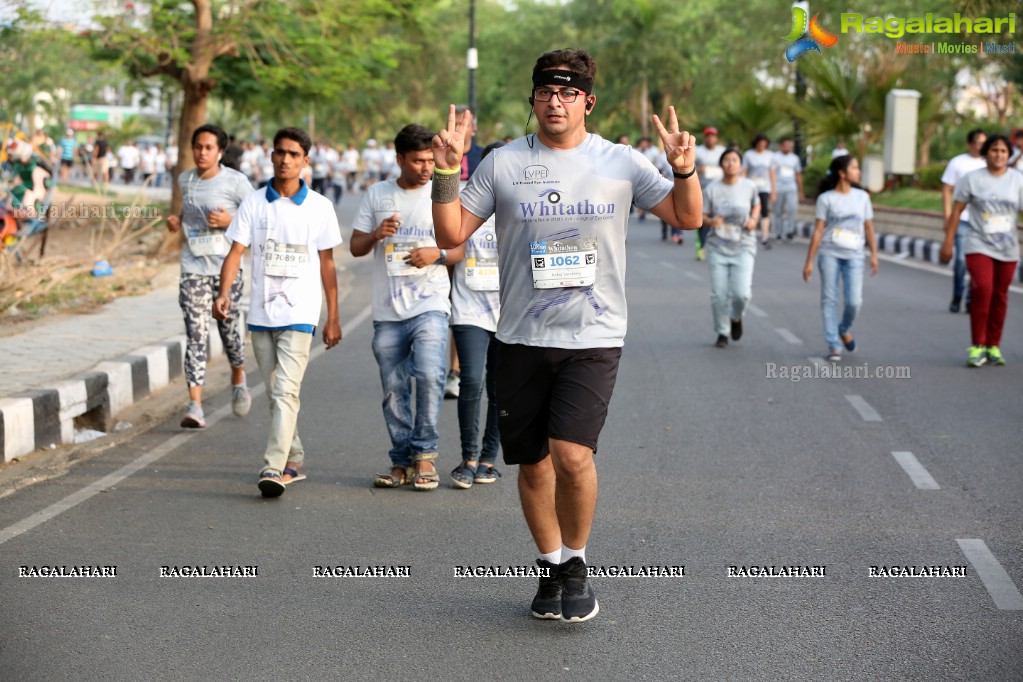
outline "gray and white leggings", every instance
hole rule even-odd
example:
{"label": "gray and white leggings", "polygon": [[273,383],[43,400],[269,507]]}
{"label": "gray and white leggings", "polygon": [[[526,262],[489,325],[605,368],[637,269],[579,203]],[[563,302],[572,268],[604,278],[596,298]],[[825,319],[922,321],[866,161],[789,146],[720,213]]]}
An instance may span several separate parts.
{"label": "gray and white leggings", "polygon": [[[180,278],[179,303],[183,312],[187,338],[184,366],[186,380],[189,386],[200,386],[204,384],[206,366],[208,359],[209,329],[213,302],[218,294],[220,277],[182,273]],[[230,290],[231,311],[227,320],[218,320],[217,324],[222,343],[232,368],[241,367],[244,363],[243,341],[239,323],[240,317],[239,306],[243,291],[243,273],[239,272]]]}

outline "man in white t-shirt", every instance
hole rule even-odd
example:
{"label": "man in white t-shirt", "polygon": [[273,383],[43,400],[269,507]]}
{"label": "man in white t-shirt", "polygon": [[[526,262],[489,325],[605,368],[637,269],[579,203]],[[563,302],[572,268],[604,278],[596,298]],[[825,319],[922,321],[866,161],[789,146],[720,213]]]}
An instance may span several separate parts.
{"label": "man in white t-shirt", "polygon": [[[704,143],[696,147],[696,155],[697,171],[700,183],[701,189],[705,189],[709,184],[723,177],[723,172],[720,166],[720,159],[725,150],[724,146],[718,144],[718,130],[713,127],[706,127],[703,132]],[[701,226],[698,233],[696,247],[696,259],[702,261],[704,257],[704,247],[711,228],[705,226]]]}
{"label": "man in white t-shirt", "polygon": [[[941,178],[942,186],[942,200],[944,220],[947,222],[953,207],[953,192],[956,185],[963,176],[972,171],[986,168],[986,161],[979,153],[987,138],[986,132],[978,128],[968,132],[966,138],[968,152],[958,155],[950,160]],[[949,306],[949,311],[956,314],[960,311],[964,290],[966,295],[966,310],[969,311],[969,290],[965,287],[966,267],[965,256],[962,248],[964,239],[969,230],[969,208],[965,208],[962,213],[954,241],[953,280],[953,297]]]}
{"label": "man in white t-shirt", "polygon": [[264,497],[280,497],[287,485],[307,478],[300,472],[305,454],[297,430],[301,384],[321,311],[321,285],[327,301],[327,320],[322,332],[327,349],[334,347],[341,339],[333,248],[342,242],[334,205],[323,196],[310,190],[299,174],[308,165],[311,140],[305,132],[296,128],[283,128],[276,133],[271,155],[275,175],[264,190],[252,191],[241,204],[225,235],[233,243],[221,269],[220,292],[214,304],[214,318],[226,319],[230,311],[230,289],[240,267],[245,248],[252,247],[249,322],[252,346],[270,403],[271,429],[257,486]]}
{"label": "man in white t-shirt", "polygon": [[118,149],[117,154],[119,165],[122,171],[124,184],[133,184],[135,170],[138,166],[140,161],[140,153],[134,142],[130,140]]}
{"label": "man in white t-shirt", "polygon": [[[434,490],[440,484],[435,462],[438,455],[439,425],[447,368],[450,281],[446,265],[461,261],[462,247],[446,251],[436,246],[430,196],[434,160],[431,148],[434,132],[420,125],[407,125],[395,137],[396,160],[401,176],[370,186],[353,221],[350,251],[355,258],[373,253],[372,305],[374,326],[373,351],[378,363],[384,394],[383,413],[390,440],[390,471],[374,478],[375,487],[398,487],[411,483],[418,490]],[[411,392],[415,378],[415,396]]]}
{"label": "man in white t-shirt", "polygon": [[585,50],[569,49],[542,54],[533,67],[530,103],[539,125],[538,132],[516,140],[485,157],[460,194],[457,175],[472,122],[470,111],[457,118],[453,104],[449,109],[448,124],[433,141],[436,172],[431,195],[438,242],[444,248],[463,244],[493,214],[496,219],[501,314],[496,334],[499,345],[496,392],[500,401],[499,426],[505,462],[520,465],[518,481],[523,512],[540,554],[538,565],[546,572],[530,607],[533,617],[578,623],[594,617],[599,609],[588,575],[585,553],[598,495],[594,455],[613,390],[627,324],[625,293],[625,240],[631,203],[676,226],[695,230],[702,221],[702,197],[696,176],[695,139],[679,128],[674,108],[669,108],[668,130],[653,116],[674,180],[666,180],[640,152],[588,133],[584,121],[594,107],[595,62]]}

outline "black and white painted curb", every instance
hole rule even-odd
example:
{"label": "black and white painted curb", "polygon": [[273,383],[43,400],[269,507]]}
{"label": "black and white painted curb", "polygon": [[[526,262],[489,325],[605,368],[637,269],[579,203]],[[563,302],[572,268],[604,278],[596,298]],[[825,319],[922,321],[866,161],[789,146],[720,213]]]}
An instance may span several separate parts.
{"label": "black and white painted curb", "polygon": [[[879,251],[896,255],[903,254],[907,257],[935,264],[941,265],[939,256],[942,242],[937,240],[877,232],[876,235]],[[801,237],[810,238],[813,231],[814,223],[806,221],[797,223],[797,232]]]}
{"label": "black and white painted curb", "polygon": [[[87,428],[108,433],[112,429],[115,417],[126,408],[164,387],[182,374],[186,337],[181,335],[141,347],[128,354],[101,362],[92,369],[51,385],[21,392],[0,400],[0,462],[6,462],[36,450],[74,442],[76,428]],[[223,346],[215,325],[211,325],[209,358],[223,355]]]}

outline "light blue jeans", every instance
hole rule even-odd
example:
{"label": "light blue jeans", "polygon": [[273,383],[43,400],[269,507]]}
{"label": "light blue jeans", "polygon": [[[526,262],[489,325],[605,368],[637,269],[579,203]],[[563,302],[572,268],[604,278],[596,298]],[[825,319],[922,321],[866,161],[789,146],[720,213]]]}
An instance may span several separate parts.
{"label": "light blue jeans", "polygon": [[[448,334],[448,315],[444,312],[430,311],[406,320],[397,322],[374,322],[373,352],[378,363],[384,394],[382,407],[392,446],[389,454],[393,466],[409,467],[414,461],[436,459],[439,440],[438,428],[447,371]],[[412,381],[415,377],[415,415],[412,411]]]}
{"label": "light blue jeans", "polygon": [[741,319],[752,297],[752,280],[755,255],[745,251],[733,256],[724,255],[711,248],[708,255],[711,284],[711,297],[714,325],[717,334],[725,336],[730,335],[730,320],[737,320]]}
{"label": "light blue jeans", "polygon": [[794,234],[796,230],[796,217],[798,205],[797,189],[791,190],[777,191],[776,199],[774,220],[772,225],[776,234],[782,237]]}
{"label": "light blue jeans", "polygon": [[[854,321],[862,304],[862,291],[864,264],[864,257],[845,259],[823,254],[818,254],[818,267],[821,279],[821,307],[824,335],[829,351],[842,349],[840,337],[850,332]],[[844,307],[841,322],[837,323],[837,315],[840,279],[843,291]]]}

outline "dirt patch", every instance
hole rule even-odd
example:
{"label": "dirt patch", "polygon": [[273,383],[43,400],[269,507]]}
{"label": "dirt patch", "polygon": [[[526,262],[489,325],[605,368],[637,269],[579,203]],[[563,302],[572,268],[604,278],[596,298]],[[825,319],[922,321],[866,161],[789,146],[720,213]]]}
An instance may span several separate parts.
{"label": "dirt patch", "polygon": [[[138,197],[133,200],[101,196],[84,192],[58,192],[50,209],[50,226],[43,235],[32,237],[20,246],[16,254],[8,250],[0,253],[0,335],[19,333],[32,323],[58,313],[85,312],[119,297],[145,293],[153,288],[155,278],[178,258],[176,241],[168,240],[163,219],[168,207]],[[101,277],[100,260],[108,264],[111,274]]]}

